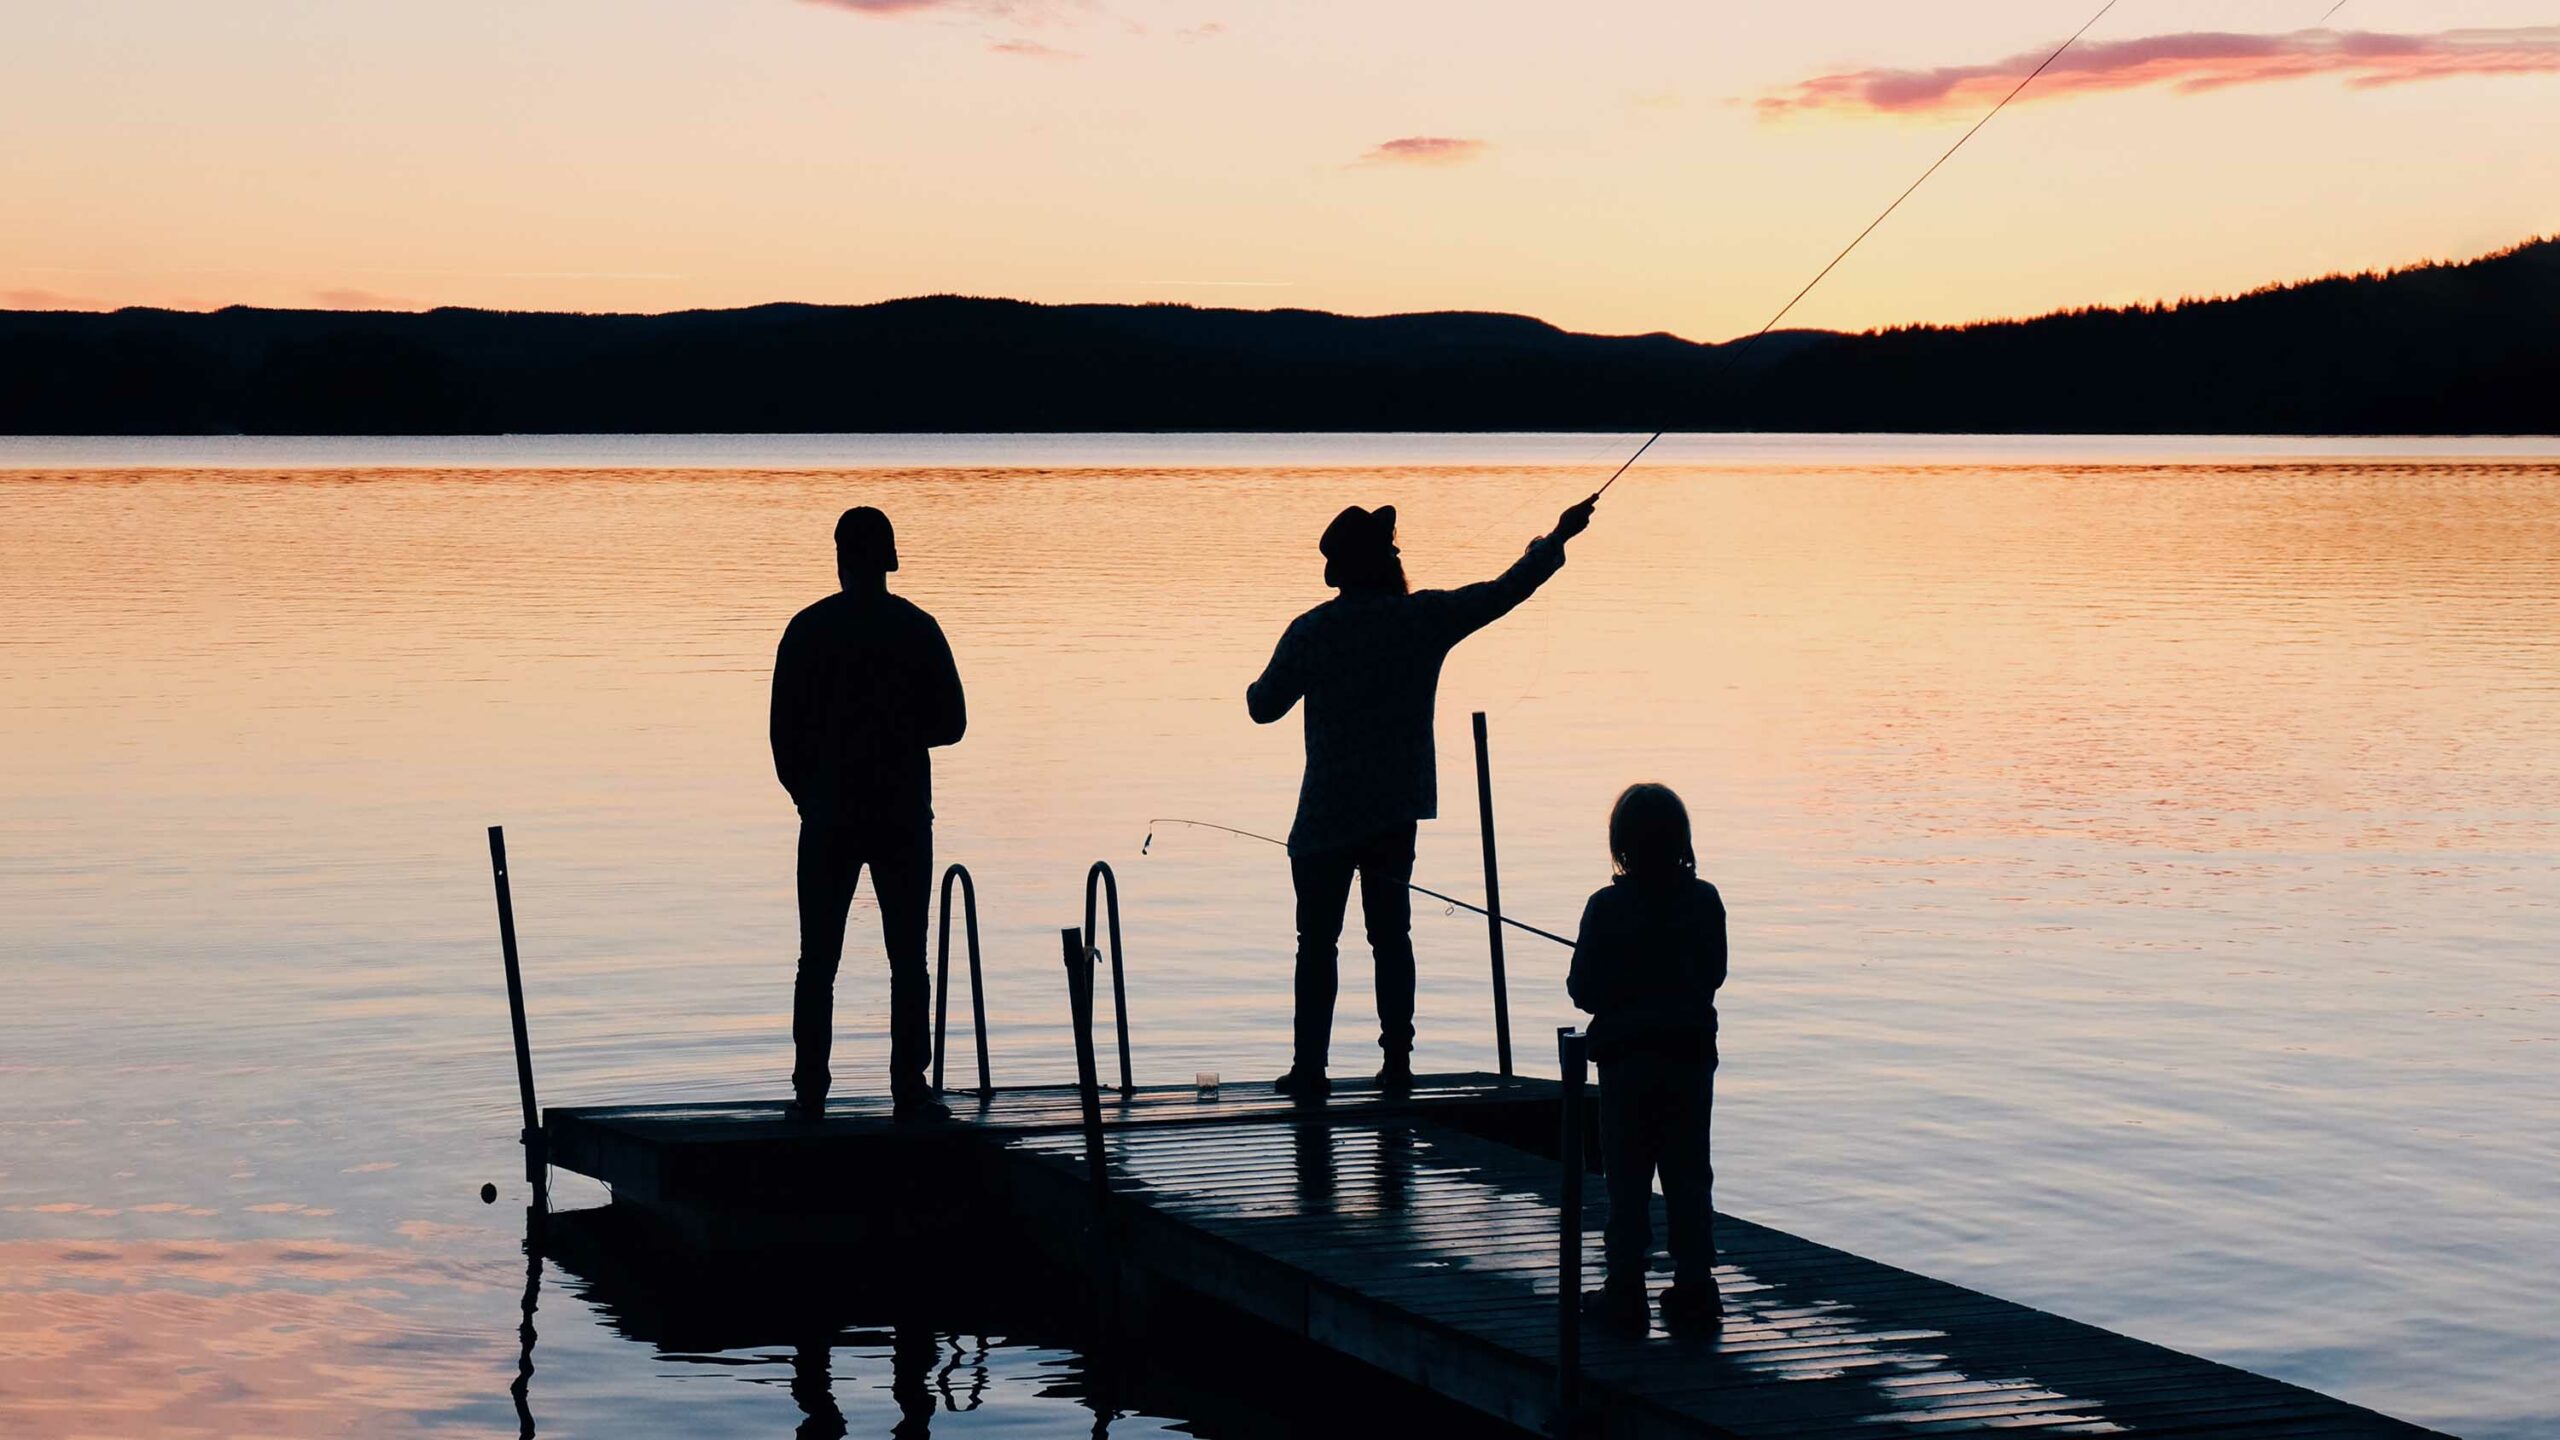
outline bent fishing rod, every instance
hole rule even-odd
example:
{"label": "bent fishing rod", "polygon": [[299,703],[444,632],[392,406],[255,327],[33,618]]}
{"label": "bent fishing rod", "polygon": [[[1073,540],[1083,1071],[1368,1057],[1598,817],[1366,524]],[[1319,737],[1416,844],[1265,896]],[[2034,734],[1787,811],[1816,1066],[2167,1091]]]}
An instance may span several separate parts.
{"label": "bent fishing rod", "polygon": [[[1406,887],[1414,892],[1481,916],[1499,919],[1502,923],[1563,946],[1569,950],[1576,948],[1575,942],[1552,932],[1523,922],[1507,915],[1496,917],[1484,908],[1409,881]],[[1141,856],[1148,855],[1152,845],[1154,828],[1160,825],[1177,825],[1210,830],[1287,849],[1287,841],[1263,834],[1211,822],[1175,817],[1157,817],[1147,821],[1148,830],[1141,847]]]}
{"label": "bent fishing rod", "polygon": [[[1755,332],[1718,350],[1717,368],[1709,378],[1720,376],[1739,356],[1771,331],[1964,146],[2092,29],[2121,0],[2106,0],[2097,11],[1957,139]],[[1591,497],[1595,503],[1668,432],[1657,429],[1629,456]]]}

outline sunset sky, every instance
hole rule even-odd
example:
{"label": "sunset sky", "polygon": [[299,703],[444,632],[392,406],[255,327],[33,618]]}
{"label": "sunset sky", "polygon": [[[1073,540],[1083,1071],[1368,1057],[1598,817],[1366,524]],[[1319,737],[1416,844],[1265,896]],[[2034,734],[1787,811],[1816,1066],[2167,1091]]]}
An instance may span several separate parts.
{"label": "sunset sky", "polygon": [[[0,53],[0,307],[480,306],[650,311],[783,300],[859,302],[930,292],[1380,312],[1450,308],[1517,310],[1579,329],[1720,338],[1755,327],[2042,54],[2087,18],[2096,0],[1511,3],[1382,0],[446,0],[434,6],[319,0],[106,0],[18,8]],[[1794,323],[1852,327],[2225,291],[2312,273],[2466,255],[2560,228],[2560,19],[2546,0],[2350,0],[2322,25],[2329,0],[2122,0],[2085,43],[1976,140],[1795,315]]]}

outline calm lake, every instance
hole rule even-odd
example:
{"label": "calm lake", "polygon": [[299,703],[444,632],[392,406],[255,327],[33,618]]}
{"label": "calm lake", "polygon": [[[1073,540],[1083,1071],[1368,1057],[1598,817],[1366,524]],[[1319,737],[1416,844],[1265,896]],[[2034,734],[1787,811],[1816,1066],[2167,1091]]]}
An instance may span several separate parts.
{"label": "calm lake", "polygon": [[[905,593],[941,617],[970,693],[969,737],[937,758],[938,852],[978,880],[998,1084],[1073,1078],[1055,929],[1079,918],[1085,866],[1107,858],[1124,890],[1138,1079],[1269,1078],[1287,1063],[1291,901],[1279,852],[1163,816],[1280,833],[1300,764],[1297,722],[1252,726],[1241,697],[1289,617],[1324,597],[1314,537],[1342,504],[1394,502],[1417,586],[1489,577],[1641,438],[1573,436],[0,440],[0,1430],[12,1436],[514,1434],[525,1269],[513,1075],[483,827],[508,826],[539,1085],[548,1104],[782,1095],[789,1062],[794,817],[766,755],[767,676],[783,622],[833,586],[831,522],[859,502],[895,517]],[[1418,882],[1481,893],[1467,716],[1489,712],[1508,908],[1563,931],[1605,876],[1605,809],[1624,783],[1659,778],[1688,797],[1733,934],[1715,1145],[1721,1207],[1829,1243],[2487,1440],[2560,1429],[2560,975],[2560,447],[2546,442],[1671,437],[1613,491],[1549,588],[1454,655],[1440,693],[1441,821],[1423,826]],[[541,1286],[528,1406],[543,1435],[863,1433],[1085,1434],[1239,1430],[1214,1400],[1095,1401],[1071,1340],[949,1297],[931,1319],[867,1312],[786,1344],[745,1318],[661,1334],[555,1266]],[[1494,1043],[1482,921],[1418,906],[1422,1069],[1491,1068]],[[886,989],[867,885],[839,987],[839,1089],[881,1083]],[[1552,1074],[1566,953],[1523,936],[1508,951],[1523,1068]],[[1336,1064],[1356,1074],[1374,1055],[1365,961],[1347,949]]]}

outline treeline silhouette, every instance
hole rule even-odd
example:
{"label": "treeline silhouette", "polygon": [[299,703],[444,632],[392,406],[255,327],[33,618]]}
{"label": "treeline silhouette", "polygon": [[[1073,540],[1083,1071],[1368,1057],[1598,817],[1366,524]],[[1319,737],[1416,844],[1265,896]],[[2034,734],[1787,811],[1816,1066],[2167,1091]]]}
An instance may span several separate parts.
{"label": "treeline silhouette", "polygon": [[843,307],[791,304],[642,316],[439,310],[413,314],[232,308],[216,312],[0,312],[0,434],[1604,429],[2196,433],[2550,433],[2560,425],[2560,241],[2546,238],[2473,261],[2315,280],[2229,298],[1864,333],[1776,332],[1736,357],[1671,336],[1591,337],[1509,314],[1445,313],[1362,318],[1298,310],[1259,312],[1166,305],[1061,305],[943,296]]}

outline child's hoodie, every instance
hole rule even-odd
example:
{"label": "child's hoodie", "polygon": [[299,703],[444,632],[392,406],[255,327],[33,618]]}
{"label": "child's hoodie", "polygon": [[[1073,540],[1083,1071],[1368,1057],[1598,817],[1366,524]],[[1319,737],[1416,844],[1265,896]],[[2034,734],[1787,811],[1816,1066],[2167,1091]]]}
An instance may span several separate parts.
{"label": "child's hoodie", "polygon": [[1641,879],[1623,874],[1588,900],[1567,982],[1573,1002],[1595,1017],[1588,1029],[1592,1059],[1603,1062],[1642,1048],[1711,1057],[1717,1025],[1715,994],[1728,973],[1725,911],[1715,886],[1690,874],[1667,879]]}

